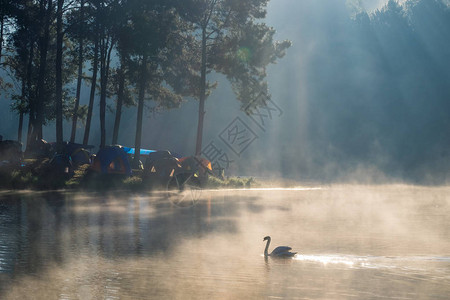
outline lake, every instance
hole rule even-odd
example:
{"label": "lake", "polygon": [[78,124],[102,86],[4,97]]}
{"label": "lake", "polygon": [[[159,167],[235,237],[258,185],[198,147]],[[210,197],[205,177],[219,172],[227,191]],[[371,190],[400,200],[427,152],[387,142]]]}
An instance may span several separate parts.
{"label": "lake", "polygon": [[[450,187],[425,187],[402,185],[332,185],[283,189],[188,191],[183,195],[167,195],[163,193],[133,194],[122,192],[107,194],[84,194],[68,192],[0,192],[0,299],[450,299]],[[263,238],[268,235],[272,237],[269,253],[275,246],[286,245],[298,254],[290,259],[265,259]]]}

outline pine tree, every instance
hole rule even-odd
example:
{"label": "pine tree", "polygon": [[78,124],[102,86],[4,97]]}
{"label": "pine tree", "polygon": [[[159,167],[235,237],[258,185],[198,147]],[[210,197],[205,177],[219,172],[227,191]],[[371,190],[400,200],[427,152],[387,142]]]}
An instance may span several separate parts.
{"label": "pine tree", "polygon": [[191,52],[200,52],[200,61],[198,65],[199,81],[195,83],[198,91],[196,97],[199,101],[198,123],[196,147],[196,155],[200,155],[202,148],[202,139],[204,126],[205,102],[211,91],[217,85],[207,80],[207,74],[213,71],[224,74],[231,81],[238,100],[243,103],[242,107],[248,108],[255,96],[264,93],[269,100],[268,86],[264,81],[266,74],[266,66],[271,63],[275,63],[277,59],[282,57],[285,51],[290,45],[289,40],[280,43],[272,41],[275,31],[260,21],[265,18],[268,0],[244,0],[240,1],[228,0],[193,0],[185,1],[180,10],[185,21],[193,24],[191,34],[197,41],[196,47]]}

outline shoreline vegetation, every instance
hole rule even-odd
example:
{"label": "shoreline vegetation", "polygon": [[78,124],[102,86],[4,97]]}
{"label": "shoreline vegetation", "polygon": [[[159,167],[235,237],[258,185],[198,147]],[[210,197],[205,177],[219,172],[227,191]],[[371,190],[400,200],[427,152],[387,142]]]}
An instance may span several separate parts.
{"label": "shoreline vegetation", "polygon": [[[133,170],[133,175],[129,176],[114,174],[101,174],[97,173],[91,169],[89,164],[82,165],[75,169],[71,175],[65,173],[56,171],[50,164],[50,160],[47,158],[42,160],[36,159],[28,159],[19,167],[2,167],[0,170],[0,190],[34,190],[38,191],[47,190],[54,190],[107,191],[123,190],[132,191],[148,191],[166,189],[167,187],[163,185],[155,185],[152,181],[144,178],[142,170]],[[253,177],[230,177],[222,179],[210,176],[201,188],[208,189],[233,188],[249,188],[261,186]]]}

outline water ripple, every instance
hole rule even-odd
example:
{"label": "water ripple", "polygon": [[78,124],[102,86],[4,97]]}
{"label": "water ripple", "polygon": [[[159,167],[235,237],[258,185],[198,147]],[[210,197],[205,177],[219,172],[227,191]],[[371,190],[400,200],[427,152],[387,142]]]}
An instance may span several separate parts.
{"label": "water ripple", "polygon": [[450,263],[450,257],[444,256],[408,256],[406,257],[368,256],[341,255],[337,254],[315,255],[300,255],[295,256],[293,260],[314,263],[319,263],[325,266],[328,265],[343,265],[352,268],[383,269],[401,269],[422,270],[430,269],[429,263]]}

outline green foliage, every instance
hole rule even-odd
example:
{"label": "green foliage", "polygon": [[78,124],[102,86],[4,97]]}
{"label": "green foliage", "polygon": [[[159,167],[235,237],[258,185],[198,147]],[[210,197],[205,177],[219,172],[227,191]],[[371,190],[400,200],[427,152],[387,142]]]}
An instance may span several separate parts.
{"label": "green foliage", "polygon": [[78,168],[74,170],[74,175],[68,181],[67,179],[66,186],[68,188],[77,188],[81,187],[86,179],[89,175],[88,174],[90,165],[89,164],[85,164],[78,167]]}
{"label": "green foliage", "polygon": [[225,181],[218,178],[217,177],[209,176],[207,181],[206,183],[206,187],[209,188],[215,189],[226,186],[226,185]]}
{"label": "green foliage", "polygon": [[[119,50],[129,57],[123,62],[127,64],[126,68],[128,72],[129,81],[135,83],[137,94],[140,89],[144,89],[144,97],[151,99],[155,104],[153,109],[167,109],[179,107],[182,101],[181,97],[171,86],[173,83],[169,75],[176,69],[184,68],[187,65],[181,61],[183,46],[186,41],[178,38],[182,26],[171,3],[167,7],[165,1],[156,1],[152,2],[140,1],[129,1],[126,7],[130,12],[130,18],[119,30]],[[130,102],[129,100],[124,103]]]}
{"label": "green foliage", "polygon": [[3,167],[0,170],[0,175],[1,187],[7,189],[54,189],[62,186],[62,181],[54,178],[48,173],[48,159],[42,161],[36,160],[26,160],[25,166],[21,167],[17,166]]}
{"label": "green foliage", "polygon": [[[36,189],[40,190],[49,189],[67,189],[80,190],[103,191],[119,190],[132,191],[145,191],[150,190],[155,187],[149,182],[143,180],[143,172],[138,170],[135,171],[133,176],[128,176],[116,174],[100,174],[92,171],[89,164],[80,165],[71,177],[60,173],[51,165],[49,159],[26,159],[21,167],[17,166],[5,167],[0,167],[0,188],[5,189]],[[247,178],[233,177],[222,180],[212,176],[209,176],[204,188],[220,189],[218,188],[251,188],[258,185],[253,177]]]}
{"label": "green foliage", "polygon": [[232,177],[227,180],[226,185],[227,187],[238,188],[243,188],[245,185],[245,180],[238,177]]}
{"label": "green foliage", "polygon": [[[74,91],[66,88],[76,79],[78,63],[92,65],[98,60],[100,95],[101,145],[104,145],[106,99],[117,95],[120,100],[116,108],[120,111],[121,107],[138,103],[141,108],[143,99],[153,100],[152,110],[179,108],[185,96],[204,100],[218,84],[207,80],[205,75],[213,71],[224,74],[230,79],[238,100],[245,105],[262,92],[269,97],[265,71],[266,66],[284,55],[284,50],[290,46],[289,42],[278,43],[273,41],[274,30],[260,21],[265,17],[268,0],[157,0],[153,1],[133,0],[118,0],[36,1],[22,0],[18,1],[5,1],[8,14],[14,21],[14,30],[8,42],[13,52],[6,63],[23,88],[12,97],[15,103],[11,107],[18,112],[29,114],[33,132],[56,119],[60,129],[62,116],[68,118],[76,116],[82,119],[87,113],[87,108],[82,106],[74,111]],[[110,67],[111,58],[115,56],[119,57],[119,65]],[[57,53],[63,43],[62,63]],[[63,102],[60,106],[61,85],[63,89]],[[115,120],[120,123],[120,113]],[[142,124],[138,115],[138,127]],[[55,71],[62,69],[62,74]]]}
{"label": "green foliage", "polygon": [[[280,42],[273,41],[275,29],[259,21],[265,17],[267,1],[263,0],[230,1],[224,0],[221,1],[209,1],[203,14],[212,16],[208,18],[203,18],[198,25],[206,30],[206,44],[207,68],[223,74],[231,81],[238,100],[245,103],[251,101],[262,91],[268,94],[265,81],[267,65],[273,63],[278,59],[283,57],[287,48],[292,44],[288,41]],[[247,88],[249,83],[255,91],[251,94]]]}
{"label": "green foliage", "polygon": [[[15,89],[11,97],[14,102],[11,106],[14,111],[30,114],[34,130],[55,119],[58,113],[56,109],[56,54],[55,7],[46,4],[42,1],[13,1],[11,5],[11,16],[14,20],[15,30],[9,35],[8,46],[12,51],[5,63],[17,80],[22,89]],[[73,80],[75,65],[69,57],[73,47],[69,40],[65,39],[61,74],[63,87]],[[70,99],[69,90],[63,89],[64,103]],[[62,104],[67,107],[67,102]]]}
{"label": "green foliage", "polygon": [[[180,7],[182,17],[187,23],[191,24],[189,33],[193,40],[191,52],[200,54],[195,57],[197,61],[191,62],[191,66],[197,73],[198,80],[193,81],[187,80],[186,83],[195,86],[189,90],[195,92],[193,96],[199,100],[199,115],[196,149],[197,154],[201,153],[202,143],[204,112],[204,102],[216,85],[207,81],[207,74],[215,72],[224,74],[231,83],[237,98],[242,103],[242,107],[248,114],[252,111],[247,109],[250,105],[257,106],[266,106],[266,102],[270,99],[267,82],[265,81],[267,65],[284,56],[285,51],[290,45],[289,41],[279,43],[273,41],[275,30],[261,21],[266,15],[267,0],[191,0]],[[264,101],[256,101],[263,94]]]}
{"label": "green foliage", "polygon": [[252,177],[248,178],[232,177],[225,180],[222,180],[216,177],[210,176],[209,176],[206,184],[206,188],[218,189],[221,188],[251,188],[258,185],[257,181]]}
{"label": "green foliage", "polygon": [[127,178],[123,181],[123,185],[126,190],[136,191],[145,189],[144,188],[144,186],[142,183],[142,177],[134,176],[132,176]]}

